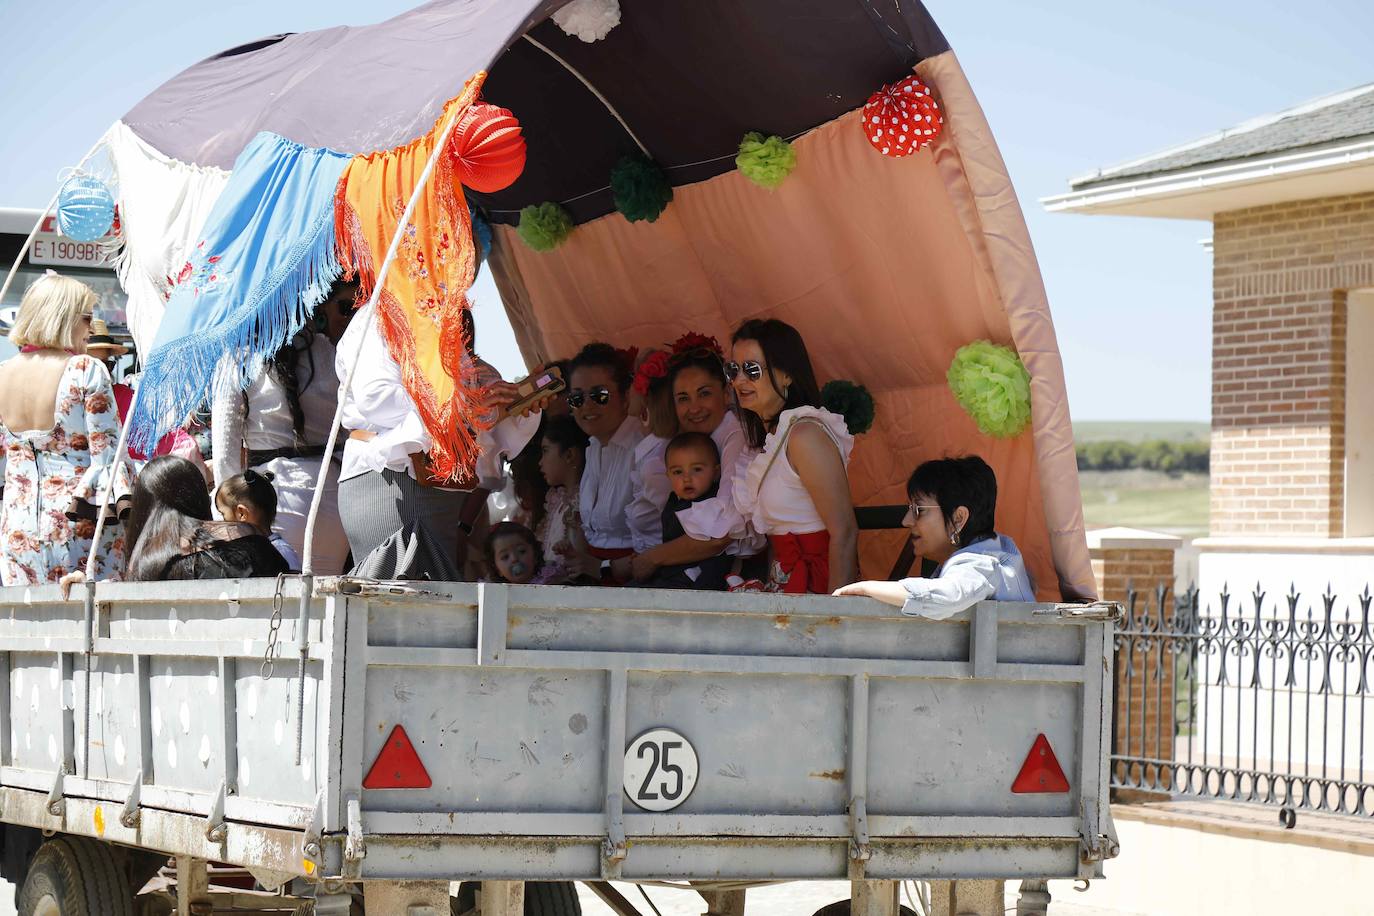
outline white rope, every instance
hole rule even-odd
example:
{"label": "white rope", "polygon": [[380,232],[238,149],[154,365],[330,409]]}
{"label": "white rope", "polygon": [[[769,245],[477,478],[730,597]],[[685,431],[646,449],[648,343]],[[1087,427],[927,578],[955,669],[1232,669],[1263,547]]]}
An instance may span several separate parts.
{"label": "white rope", "polygon": [[108,511],[109,503],[121,464],[130,460],[127,449],[130,428],[138,403],[141,386],[135,386],[133,391],[125,419],[121,426],[114,463],[110,469],[108,479],[100,495],[97,519],[92,541],[92,545],[86,566],[85,575],[88,582],[95,582],[95,565]]}
{"label": "white rope", "polygon": [[636,144],[647,158],[653,158],[645,145],[631,129],[626,121],[604,95],[588,80],[567,61],[555,52],[526,33],[524,38],[561,65],[584,85],[604,106],[620,124],[625,131]]}
{"label": "white rope", "polygon": [[371,332],[376,320],[377,302],[382,291],[387,273],[397,254],[404,227],[410,220],[421,194],[429,180],[435,165],[447,144],[449,136],[463,109],[456,109],[450,117],[441,134],[398,223],[381,266],[376,275],[373,290],[366,307],[371,310],[339,392],[337,404],[324,452],[321,470],[312,498],[306,525],[302,561],[302,576],[313,576],[313,552],[315,528],[338,437],[343,411],[362,352],[361,342]]}

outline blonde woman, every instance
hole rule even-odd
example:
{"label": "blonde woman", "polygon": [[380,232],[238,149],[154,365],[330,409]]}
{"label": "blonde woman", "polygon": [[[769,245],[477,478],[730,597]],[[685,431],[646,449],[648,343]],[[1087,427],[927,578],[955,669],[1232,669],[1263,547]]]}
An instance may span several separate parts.
{"label": "blonde woman", "polygon": [[[92,548],[95,521],[78,511],[81,502],[95,502],[114,467],[120,429],[110,375],[98,358],[84,354],[97,296],[85,283],[50,271],[27,289],[8,339],[22,351],[0,365],[0,478],[3,482],[3,500],[0,504],[0,584],[7,586],[53,583],[84,566]],[[94,568],[101,578],[118,578],[117,525],[108,524]],[[118,495],[128,494],[126,471],[122,465]]]}

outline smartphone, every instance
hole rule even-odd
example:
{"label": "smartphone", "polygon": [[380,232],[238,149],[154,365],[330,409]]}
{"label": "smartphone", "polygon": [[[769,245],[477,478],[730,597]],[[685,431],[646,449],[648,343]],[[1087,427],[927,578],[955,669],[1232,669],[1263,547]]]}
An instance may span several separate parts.
{"label": "smartphone", "polygon": [[550,393],[556,393],[563,390],[566,386],[558,367],[550,367],[517,383],[517,399],[504,409],[506,415],[517,415],[530,404]]}

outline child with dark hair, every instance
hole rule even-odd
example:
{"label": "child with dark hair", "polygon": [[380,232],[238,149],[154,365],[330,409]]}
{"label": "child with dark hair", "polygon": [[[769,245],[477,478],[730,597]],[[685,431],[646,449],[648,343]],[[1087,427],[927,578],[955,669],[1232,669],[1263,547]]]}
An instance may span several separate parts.
{"label": "child with dark hair", "polygon": [[1035,601],[1034,591],[1019,550],[1010,537],[994,532],[994,518],[997,485],[993,470],[977,455],[924,462],[916,468],[906,487],[910,505],[903,524],[910,530],[915,554],[940,564],[933,578],[913,577],[894,582],[860,581],[835,590],[836,596],[868,596],[899,607],[905,615],[944,619],[983,600]]}
{"label": "child with dark hair", "polygon": [[269,540],[282,556],[292,571],[299,571],[301,567],[300,558],[290,544],[272,528],[277,512],[278,500],[273,482],[274,476],[270,471],[259,472],[251,468],[225,480],[216,491],[215,502],[221,516],[224,520],[247,524]]}
{"label": "child with dark hair", "polygon": [[491,528],[484,546],[488,570],[494,581],[513,584],[527,584],[534,580],[539,567],[542,550],[537,538],[527,527],[513,522],[500,522]]}
{"label": "child with dark hair", "polygon": [[[701,501],[717,496],[721,477],[719,448],[709,434],[698,432],[683,432],[673,437],[665,447],[664,458],[668,479],[673,491],[661,512],[664,542],[684,536],[684,531],[678,513]],[[660,566],[652,578],[640,584],[648,587],[708,590],[724,590],[733,560],[724,554],[724,544],[720,554],[690,563]]]}

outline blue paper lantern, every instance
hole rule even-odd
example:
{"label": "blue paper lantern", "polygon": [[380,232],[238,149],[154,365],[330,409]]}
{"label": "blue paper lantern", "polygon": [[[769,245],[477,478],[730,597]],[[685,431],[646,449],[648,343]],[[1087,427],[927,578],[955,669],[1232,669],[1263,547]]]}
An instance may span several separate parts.
{"label": "blue paper lantern", "polygon": [[90,242],[101,238],[107,234],[113,224],[115,208],[114,198],[109,188],[100,179],[87,175],[74,175],[66,181],[59,192],[57,211],[57,222],[61,234],[78,242]]}
{"label": "blue paper lantern", "polygon": [[487,259],[491,249],[493,240],[492,227],[471,203],[468,203],[474,243],[477,253],[478,266]]}

